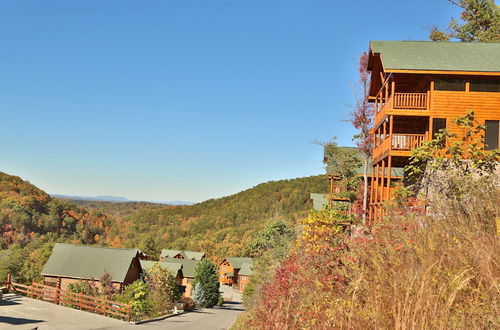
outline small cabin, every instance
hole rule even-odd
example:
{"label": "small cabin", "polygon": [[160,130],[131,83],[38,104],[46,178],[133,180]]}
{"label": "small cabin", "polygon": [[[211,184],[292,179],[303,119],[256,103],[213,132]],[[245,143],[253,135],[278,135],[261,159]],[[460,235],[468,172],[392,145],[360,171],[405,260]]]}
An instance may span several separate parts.
{"label": "small cabin", "polygon": [[241,268],[238,273],[238,290],[242,292],[243,292],[245,288],[248,284],[250,282],[251,278],[253,275],[253,264],[247,263],[246,263],[241,266]]}
{"label": "small cabin", "polygon": [[147,274],[149,269],[155,264],[157,264],[161,267],[169,271],[176,279],[177,284],[182,286],[183,276],[182,265],[181,263],[169,262],[159,262],[147,260],[140,260],[142,271],[143,269],[143,275]]}
{"label": "small cabin", "polygon": [[86,281],[94,285],[98,285],[101,277],[107,273],[111,276],[111,280],[114,288],[120,291],[127,285],[133,282],[139,278],[142,271],[140,260],[145,258],[145,254],[141,251],[137,249],[128,249],[101,247],[70,244],[56,243],[53,248],[52,253],[45,265],[41,273],[44,279],[44,284],[66,290],[69,284],[81,281]]}
{"label": "small cabin", "polygon": [[173,250],[163,249],[160,256],[160,261],[167,258],[182,259],[195,260],[199,260],[197,261],[204,259],[206,253],[202,252],[198,252],[183,250]]}
{"label": "small cabin", "polygon": [[182,279],[181,284],[184,288],[184,297],[192,297],[193,286],[192,284],[194,280],[195,272],[196,265],[201,261],[199,260],[195,260],[179,258],[163,258],[162,263],[172,264],[176,264],[181,266],[182,272]]}
{"label": "small cabin", "polygon": [[252,258],[244,257],[231,257],[223,260],[219,265],[219,282],[223,284],[233,286],[238,288],[240,279],[239,277],[239,273],[243,265],[248,264],[253,267],[253,262]]}

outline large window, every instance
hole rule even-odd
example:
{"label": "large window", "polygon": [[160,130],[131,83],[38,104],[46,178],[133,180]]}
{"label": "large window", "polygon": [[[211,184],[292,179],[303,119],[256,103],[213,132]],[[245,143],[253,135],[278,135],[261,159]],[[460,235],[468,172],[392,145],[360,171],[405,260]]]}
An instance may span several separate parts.
{"label": "large window", "polygon": [[499,147],[499,121],[497,120],[486,120],[485,124],[486,128],[485,137],[485,150],[491,150],[498,149]]}
{"label": "large window", "polygon": [[486,80],[471,80],[470,83],[470,91],[479,92],[500,92],[500,80],[488,80],[484,79]]}
{"label": "large window", "polygon": [[[442,131],[446,129],[446,118],[433,118],[432,129],[432,138],[435,139],[437,134],[442,132]],[[445,141],[443,140],[441,144],[441,148],[445,146]]]}
{"label": "large window", "polygon": [[436,79],[435,82],[434,89],[440,91],[465,91],[465,80],[461,79]]}

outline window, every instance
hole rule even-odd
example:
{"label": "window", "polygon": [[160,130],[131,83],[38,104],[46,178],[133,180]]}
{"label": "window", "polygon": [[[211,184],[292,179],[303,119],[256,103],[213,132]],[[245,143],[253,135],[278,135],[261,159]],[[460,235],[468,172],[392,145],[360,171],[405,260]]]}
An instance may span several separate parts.
{"label": "window", "polygon": [[465,80],[461,79],[436,79],[434,89],[440,91],[465,91]]}
{"label": "window", "polygon": [[[432,138],[435,139],[437,134],[443,132],[441,131],[446,129],[446,118],[433,118],[432,133]],[[443,141],[441,145],[441,147],[444,147],[445,145],[445,141]]]}
{"label": "window", "polygon": [[470,83],[470,91],[479,92],[500,92],[500,80],[471,80]]}
{"label": "window", "polygon": [[499,145],[499,121],[497,120],[486,120],[485,124],[486,128],[485,137],[485,150],[491,150],[498,149]]}

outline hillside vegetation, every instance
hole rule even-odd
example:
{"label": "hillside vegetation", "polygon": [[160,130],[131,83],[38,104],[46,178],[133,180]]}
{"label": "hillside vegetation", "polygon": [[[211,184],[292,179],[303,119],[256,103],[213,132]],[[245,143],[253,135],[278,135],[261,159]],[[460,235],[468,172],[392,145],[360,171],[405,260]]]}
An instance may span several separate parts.
{"label": "hillside vegetation", "polygon": [[40,278],[40,271],[49,255],[54,242],[64,242],[105,245],[117,247],[136,247],[141,249],[155,257],[162,248],[187,249],[206,251],[211,257],[219,258],[247,254],[247,246],[256,232],[263,228],[266,223],[273,220],[280,220],[293,225],[297,220],[305,216],[311,205],[309,198],[309,192],[326,192],[327,183],[323,176],[319,176],[270,182],[262,184],[234,195],[189,206],[172,206],[147,203],[138,203],[78,202],[79,207],[70,201],[53,198],[43,191],[19,177],[0,172],[0,281],[9,271],[20,281],[29,281]]}
{"label": "hillside vegetation", "polygon": [[265,224],[271,220],[281,220],[287,223],[294,224],[300,219],[306,216],[311,204],[309,197],[310,192],[326,192],[328,183],[323,176],[310,176],[312,177],[267,182],[233,195],[222,198],[209,200],[195,205],[171,207],[139,213],[126,218],[120,226],[115,226],[108,234],[107,241],[114,246],[142,246],[146,245],[157,251],[162,248],[189,249],[207,252],[211,256],[220,258],[228,256],[236,256],[246,253],[245,248],[256,233],[263,228]]}

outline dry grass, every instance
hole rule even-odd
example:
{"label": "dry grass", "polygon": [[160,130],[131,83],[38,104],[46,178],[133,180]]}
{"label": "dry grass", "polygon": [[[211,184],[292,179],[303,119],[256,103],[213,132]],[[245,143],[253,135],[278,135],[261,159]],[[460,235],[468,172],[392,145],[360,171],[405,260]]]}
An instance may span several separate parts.
{"label": "dry grass", "polygon": [[[499,215],[500,201],[498,188],[485,183],[462,182],[465,192],[460,198],[436,195],[429,205],[433,216],[425,216],[394,210],[385,222],[374,229],[373,239],[346,240],[348,247],[327,257],[341,262],[327,263],[324,255],[296,255],[301,264],[293,275],[294,280],[284,283],[290,287],[271,296],[266,292],[260,292],[261,302],[266,302],[267,310],[258,307],[246,314],[238,324],[236,328],[282,329],[500,329],[500,267],[499,263],[500,247],[499,238],[496,234],[496,219]],[[342,281],[334,280],[339,273],[346,276]],[[305,283],[299,278],[307,278],[314,286]],[[292,300],[285,295],[294,292]]]}

